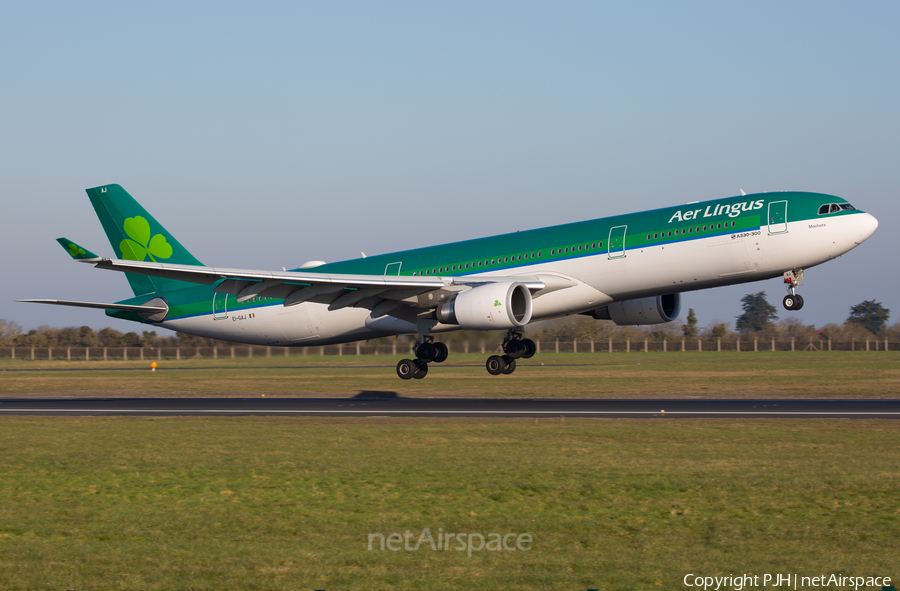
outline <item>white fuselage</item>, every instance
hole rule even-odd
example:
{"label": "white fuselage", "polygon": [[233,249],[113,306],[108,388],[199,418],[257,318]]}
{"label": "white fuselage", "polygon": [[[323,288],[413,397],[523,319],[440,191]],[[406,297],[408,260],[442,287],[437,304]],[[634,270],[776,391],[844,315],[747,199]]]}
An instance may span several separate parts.
{"label": "white fuselage", "polygon": [[[861,214],[791,222],[777,228],[762,227],[757,231],[630,249],[626,244],[625,256],[610,256],[608,251],[560,261],[544,261],[518,267],[515,276],[555,276],[575,285],[534,297],[532,321],[593,310],[609,303],[647,296],[696,290],[781,276],[786,270],[810,268],[837,257],[856,247],[874,232],[877,222],[872,215]],[[328,304],[306,303],[287,308],[277,301],[261,301],[258,307],[234,313],[224,309],[210,314],[165,321],[159,325],[174,330],[224,340],[265,345],[294,346],[326,345],[417,332],[415,324],[387,315],[373,320],[368,309],[351,307],[330,311]],[[456,325],[437,324],[430,332],[437,333],[461,329]]]}

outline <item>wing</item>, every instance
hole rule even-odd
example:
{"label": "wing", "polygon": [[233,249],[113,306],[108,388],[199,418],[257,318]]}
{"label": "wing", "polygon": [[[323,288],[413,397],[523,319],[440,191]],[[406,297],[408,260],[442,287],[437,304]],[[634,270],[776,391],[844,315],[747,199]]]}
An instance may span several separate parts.
{"label": "wing", "polygon": [[202,266],[182,265],[114,259],[89,260],[98,268],[145,275],[207,285],[215,285],[215,292],[233,294],[240,303],[259,296],[283,299],[283,306],[290,306],[309,301],[328,304],[331,311],[347,307],[359,307],[371,309],[373,319],[388,314],[414,322],[417,316],[425,309],[433,309],[457,293],[482,284],[509,281],[520,282],[533,292],[545,292],[570,286],[575,282],[551,280],[554,285],[549,286],[543,277],[498,276],[460,277],[421,277],[314,273],[302,271],[273,271],[232,269]]}

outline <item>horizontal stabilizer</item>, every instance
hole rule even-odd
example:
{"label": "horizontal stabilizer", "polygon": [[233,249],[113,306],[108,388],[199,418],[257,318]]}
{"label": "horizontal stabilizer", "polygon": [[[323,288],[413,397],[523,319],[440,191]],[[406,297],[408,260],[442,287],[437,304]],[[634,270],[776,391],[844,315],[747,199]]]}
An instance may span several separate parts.
{"label": "horizontal stabilizer", "polygon": [[29,299],[17,300],[18,302],[37,303],[89,308],[130,312],[137,313],[144,317],[154,321],[162,321],[168,312],[168,306],[161,298],[154,298],[144,305],[115,304],[105,303],[75,301],[48,299]]}
{"label": "horizontal stabilizer", "polygon": [[69,240],[66,238],[62,237],[57,239],[57,241],[75,261],[97,262],[101,260],[99,256],[92,252]]}

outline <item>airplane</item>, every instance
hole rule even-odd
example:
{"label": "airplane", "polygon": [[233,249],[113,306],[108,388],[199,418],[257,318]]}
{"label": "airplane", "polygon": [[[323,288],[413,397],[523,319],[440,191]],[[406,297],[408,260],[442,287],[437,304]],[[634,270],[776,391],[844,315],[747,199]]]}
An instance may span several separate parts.
{"label": "airplane", "polygon": [[537,345],[523,333],[528,323],[577,313],[623,325],[647,325],[671,322],[680,316],[682,292],[783,277],[787,292],[782,303],[787,310],[799,310],[805,302],[796,291],[807,269],[847,253],[873,234],[879,222],[838,196],[805,192],[761,193],[688,204],[331,263],[313,260],[291,270],[273,271],[209,267],[198,260],[119,185],[111,184],[86,190],[117,257],[103,258],[65,238],[57,239],[74,260],[125,274],[135,296],[115,303],[36,299],[18,301],[104,309],[109,316],[210,338],[260,345],[291,346],[329,345],[403,334],[417,335],[412,358],[399,361],[395,370],[401,379],[425,378],[430,363],[445,362],[450,351],[434,335],[456,330],[505,330],[501,355],[490,355],[485,364],[490,375],[512,374],[517,359],[533,357]]}

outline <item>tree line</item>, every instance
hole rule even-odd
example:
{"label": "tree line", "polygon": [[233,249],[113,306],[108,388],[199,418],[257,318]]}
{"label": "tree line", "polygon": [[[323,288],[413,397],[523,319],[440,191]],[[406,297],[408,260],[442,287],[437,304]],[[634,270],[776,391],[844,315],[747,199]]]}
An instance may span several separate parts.
{"label": "tree line", "polygon": [[137,347],[176,347],[229,345],[220,341],[179,333],[172,335],[158,335],[156,331],[128,332],[124,333],[109,327],[97,330],[87,326],[58,328],[45,325],[23,332],[21,325],[15,322],[0,319],[0,346],[11,347]]}
{"label": "tree line", "polygon": [[881,338],[900,340],[900,322],[887,326],[890,311],[877,301],[868,300],[851,307],[847,319],[842,323],[829,323],[820,328],[813,325],[807,325],[795,317],[779,319],[776,308],[767,301],[765,291],[752,294],[748,294],[741,300],[743,313],[736,318],[735,329],[731,329],[728,323],[716,320],[705,327],[699,327],[694,309],[690,309],[684,322],[675,321],[667,324],[644,326],[618,326],[610,321],[597,321],[585,316],[572,316],[547,323],[541,330],[532,333],[532,338],[550,341],[623,341],[630,339],[637,342],[646,339],[651,341],[708,340],[734,340],[738,338],[783,341],[793,338],[802,341],[813,339],[831,339],[836,342],[864,341],[868,339]]}
{"label": "tree line", "polygon": [[[765,292],[745,295],[741,300],[743,313],[736,318],[734,331],[725,322],[714,321],[705,327],[699,327],[694,309],[689,309],[685,321],[646,326],[619,326],[610,321],[599,321],[584,315],[575,315],[530,325],[527,332],[531,338],[546,341],[615,341],[668,340],[673,341],[702,339],[706,340],[746,338],[786,340],[831,339],[836,342],[862,341],[873,338],[900,340],[900,322],[887,326],[891,312],[877,301],[867,300],[851,307],[849,317],[842,324],[830,323],[820,328],[805,324],[793,317],[779,319],[776,308],[767,301]],[[232,343],[180,333],[160,335],[155,331],[129,332],[123,333],[112,328],[95,330],[88,326],[59,328],[43,325],[25,332],[18,323],[0,319],[0,346],[31,347],[206,347],[239,345]],[[496,340],[496,333],[485,331],[460,331],[439,335],[441,340],[450,344]],[[391,342],[392,337],[374,340],[379,343]],[[401,336],[403,342],[413,337]]]}

